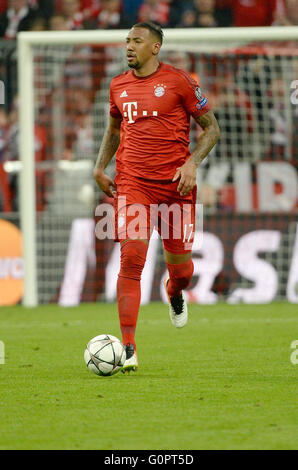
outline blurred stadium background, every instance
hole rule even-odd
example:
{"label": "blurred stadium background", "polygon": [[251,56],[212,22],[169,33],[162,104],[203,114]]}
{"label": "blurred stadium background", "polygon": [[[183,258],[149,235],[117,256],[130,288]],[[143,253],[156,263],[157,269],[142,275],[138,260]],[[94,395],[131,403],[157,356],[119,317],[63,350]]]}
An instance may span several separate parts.
{"label": "blurred stadium background", "polygon": [[[298,41],[271,41],[245,44],[205,43],[165,47],[161,59],[188,71],[198,79],[212,106],[221,128],[221,139],[198,171],[198,202],[204,206],[204,244],[194,244],[195,275],[188,291],[189,300],[197,303],[210,304],[223,300],[232,303],[265,303],[277,300],[298,301],[298,227],[297,223],[298,117]],[[110,79],[127,68],[124,49],[118,45],[52,45],[34,47],[34,96],[35,118],[37,290],[39,303],[58,303],[62,305],[76,305],[82,302],[115,301],[119,246],[110,240],[100,240],[95,237],[95,228],[100,219],[94,215],[96,206],[101,202],[111,202],[97,189],[92,177],[92,171],[109,113],[108,95]],[[3,98],[0,112],[0,231],[6,221],[20,227],[19,179],[21,170],[18,142],[19,137],[17,59],[16,39],[18,31],[126,29],[139,20],[154,20],[166,28],[193,28],[257,26],[296,26],[298,21],[298,0],[219,0],[169,1],[139,0],[62,0],[58,1],[2,0],[0,6],[0,76]],[[11,248],[12,240],[4,237],[4,228],[0,240],[0,306],[21,302],[22,290],[13,288],[15,295],[5,295],[14,282],[22,283],[24,272],[21,254]],[[160,239],[153,239],[151,243],[147,264],[142,279],[142,304],[162,298],[161,286],[165,270]],[[200,131],[193,123],[191,131],[191,147],[196,142]],[[106,170],[113,176],[115,171],[113,162]]]}

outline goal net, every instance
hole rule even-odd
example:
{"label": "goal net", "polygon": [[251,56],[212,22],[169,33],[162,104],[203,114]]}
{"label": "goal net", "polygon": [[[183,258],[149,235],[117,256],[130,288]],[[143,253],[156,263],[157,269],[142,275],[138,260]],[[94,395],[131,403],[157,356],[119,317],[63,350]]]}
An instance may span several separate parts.
{"label": "goal net", "polygon": [[[298,302],[298,236],[297,211],[298,126],[298,28],[246,28],[211,30],[165,30],[165,43],[162,49],[161,60],[188,71],[198,80],[212,107],[221,128],[220,140],[198,170],[198,201],[204,207],[198,216],[202,233],[196,233],[193,256],[195,267],[192,283],[187,292],[189,302],[214,303],[223,299],[232,303],[240,302],[255,303],[284,299]],[[92,172],[109,114],[109,85],[113,77],[127,70],[125,55],[125,31],[69,32],[71,33],[22,33],[19,37],[19,78],[21,178],[20,194],[25,264],[25,305],[54,302],[64,305],[74,305],[86,301],[115,301],[117,275],[119,268],[119,246],[111,240],[96,237],[96,227],[102,218],[96,212],[97,205],[111,202],[94,184]],[[142,279],[142,303],[164,299],[161,287],[166,268],[163,260],[161,239],[153,235]],[[195,145],[202,130],[192,122],[189,147]],[[115,176],[115,158],[106,169],[110,176]]]}

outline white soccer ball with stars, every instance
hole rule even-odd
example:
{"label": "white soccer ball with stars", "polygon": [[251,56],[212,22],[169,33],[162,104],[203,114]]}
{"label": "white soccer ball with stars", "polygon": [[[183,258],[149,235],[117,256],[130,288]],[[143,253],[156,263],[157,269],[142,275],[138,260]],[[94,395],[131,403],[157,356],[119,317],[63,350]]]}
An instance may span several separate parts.
{"label": "white soccer ball with stars", "polygon": [[97,375],[104,376],[110,376],[115,374],[121,370],[126,360],[126,352],[124,346],[118,338],[109,334],[102,334],[91,339],[87,345],[84,354],[84,359],[88,369]]}

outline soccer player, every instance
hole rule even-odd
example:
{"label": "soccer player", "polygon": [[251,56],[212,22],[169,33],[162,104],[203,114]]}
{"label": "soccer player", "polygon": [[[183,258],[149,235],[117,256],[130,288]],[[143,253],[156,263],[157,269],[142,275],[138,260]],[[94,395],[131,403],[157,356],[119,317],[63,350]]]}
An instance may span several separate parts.
{"label": "soccer player", "polygon": [[[152,207],[164,205],[181,210],[178,223],[173,210],[168,218],[162,214],[154,220],[163,240],[164,254],[169,276],[165,284],[171,320],[176,327],[183,327],[187,321],[187,306],[183,290],[189,285],[193,272],[191,253],[195,223],[196,183],[197,167],[208,154],[219,138],[219,126],[206,98],[202,93],[197,82],[186,72],[159,61],[158,56],[163,40],[163,33],[160,27],[150,22],[135,24],[129,32],[126,41],[126,53],[129,70],[113,78],[110,88],[110,120],[102,141],[94,170],[94,177],[98,185],[105,194],[114,198],[116,240],[121,241],[121,265],[117,283],[117,299],[122,341],[126,348],[127,358],[123,371],[138,370],[138,360],[136,352],[135,333],[140,303],[140,280],[145,261],[152,228],[150,215]],[[193,153],[189,152],[189,132],[191,115],[203,129]],[[116,177],[114,182],[104,171],[116,152]],[[136,204],[139,209],[137,220],[139,230],[130,230],[134,225]],[[160,227],[168,225],[169,236],[164,236]]]}

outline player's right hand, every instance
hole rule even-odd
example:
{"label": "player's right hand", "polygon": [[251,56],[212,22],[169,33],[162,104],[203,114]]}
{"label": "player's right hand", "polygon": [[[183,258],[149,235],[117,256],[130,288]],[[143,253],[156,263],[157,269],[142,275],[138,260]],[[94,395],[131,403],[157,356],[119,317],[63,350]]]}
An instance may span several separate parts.
{"label": "player's right hand", "polygon": [[101,190],[108,196],[114,198],[116,193],[116,185],[114,181],[107,175],[104,173],[102,169],[94,169],[93,175],[96,182]]}

